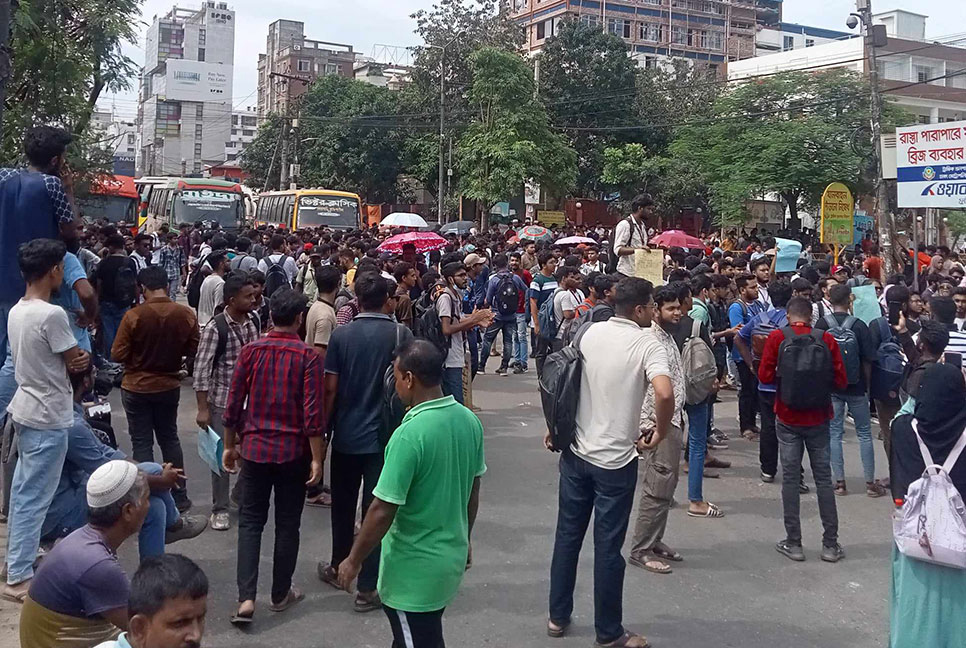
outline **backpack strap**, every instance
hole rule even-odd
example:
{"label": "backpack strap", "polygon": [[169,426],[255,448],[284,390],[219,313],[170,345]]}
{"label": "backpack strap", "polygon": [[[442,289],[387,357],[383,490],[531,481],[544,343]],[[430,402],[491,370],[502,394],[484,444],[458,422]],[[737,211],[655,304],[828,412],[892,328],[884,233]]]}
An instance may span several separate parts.
{"label": "backpack strap", "polygon": [[845,320],[842,325],[843,328],[851,330],[856,321],[855,317],[849,314]]}
{"label": "backpack strap", "polygon": [[215,352],[213,357],[212,368],[214,369],[225,354],[227,349],[229,330],[229,325],[223,311],[215,316],[212,321],[217,331],[218,339]]}
{"label": "backpack strap", "polygon": [[880,317],[875,320],[879,329],[881,339],[880,344],[892,340],[893,338],[892,332],[886,322],[885,318]]}
{"label": "backpack strap", "polygon": [[949,474],[957,462],[961,454],[966,447],[966,431],[964,431],[951,451],[948,456],[942,467],[944,472]]}
{"label": "backpack strap", "polygon": [[700,337],[701,325],[702,323],[698,320],[694,319],[692,323],[691,334],[691,338],[695,338]]}
{"label": "backpack strap", "polygon": [[829,313],[824,317],[824,321],[828,324],[829,328],[837,328],[840,326],[838,322],[835,318],[833,313]]}

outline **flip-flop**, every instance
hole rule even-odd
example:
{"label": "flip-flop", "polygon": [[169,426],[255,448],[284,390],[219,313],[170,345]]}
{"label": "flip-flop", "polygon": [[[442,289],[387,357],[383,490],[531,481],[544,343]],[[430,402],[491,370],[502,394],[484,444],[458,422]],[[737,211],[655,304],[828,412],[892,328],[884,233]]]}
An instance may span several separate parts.
{"label": "flip-flop", "polygon": [[281,612],[288,609],[304,599],[304,594],[294,587],[291,587],[285,598],[279,603],[270,605],[269,608],[272,612]]}
{"label": "flip-flop", "polygon": [[338,582],[338,572],[329,563],[319,562],[317,568],[317,574],[319,579],[323,582],[337,589],[343,589]]}
{"label": "flip-flop", "polygon": [[635,648],[650,648],[650,645],[645,637],[626,631],[620,638],[605,644],[595,641],[594,648],[624,648],[631,645],[630,642],[636,639],[642,640],[636,644]]}
{"label": "flip-flop", "polygon": [[[672,573],[672,568],[668,565],[656,559],[639,559],[632,556],[628,560],[630,563],[649,572],[664,575]],[[664,569],[652,566],[648,563],[660,563]]]}
{"label": "flip-flop", "polygon": [[253,620],[254,611],[248,614],[244,614],[237,612],[231,617],[230,622],[233,626],[240,627],[246,627],[252,624]]}
{"label": "flip-flop", "polygon": [[682,562],[684,559],[681,554],[673,550],[669,552],[657,547],[653,547],[651,551],[656,557],[673,562]]}
{"label": "flip-flop", "polygon": [[322,493],[314,497],[308,498],[305,501],[305,505],[310,507],[331,508],[332,503],[331,500],[331,495],[327,493]]}
{"label": "flip-flop", "polygon": [[558,627],[555,628],[551,626],[552,621],[548,620],[547,629],[547,635],[552,638],[560,638],[564,636],[566,632],[570,625],[570,623],[562,624],[552,624]]}
{"label": "flip-flop", "polygon": [[5,589],[0,594],[0,599],[13,603],[19,604],[23,605],[28,594],[28,590],[24,590],[24,591],[18,594],[12,594]]}
{"label": "flip-flop", "polygon": [[363,597],[358,593],[354,599],[354,611],[358,613],[365,613],[381,609],[383,606],[380,597],[376,593],[374,598],[370,600]]}
{"label": "flip-flop", "polygon": [[699,513],[688,510],[687,515],[694,518],[723,518],[724,514],[717,505],[709,503],[707,511],[704,513]]}

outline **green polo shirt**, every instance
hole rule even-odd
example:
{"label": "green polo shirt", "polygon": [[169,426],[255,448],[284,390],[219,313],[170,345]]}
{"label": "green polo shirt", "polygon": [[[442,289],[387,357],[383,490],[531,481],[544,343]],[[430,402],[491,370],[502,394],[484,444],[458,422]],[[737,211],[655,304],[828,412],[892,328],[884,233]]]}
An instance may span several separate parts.
{"label": "green polo shirt", "polygon": [[375,497],[399,507],[394,520],[382,543],[378,590],[382,600],[389,607],[408,612],[432,612],[446,607],[455,596],[464,573],[468,550],[468,502],[474,479],[485,472],[482,423],[471,411],[448,396],[420,404],[409,411],[387,445],[384,466],[374,492]]}

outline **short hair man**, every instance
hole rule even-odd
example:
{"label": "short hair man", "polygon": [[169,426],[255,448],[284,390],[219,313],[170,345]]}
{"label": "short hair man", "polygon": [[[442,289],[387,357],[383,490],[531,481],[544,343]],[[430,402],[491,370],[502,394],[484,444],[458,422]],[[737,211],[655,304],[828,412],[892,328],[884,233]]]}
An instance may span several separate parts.
{"label": "short hair man", "polygon": [[226,253],[219,251],[214,251],[206,258],[212,272],[204,280],[201,285],[197,311],[198,325],[202,328],[208,324],[224,301],[223,288],[224,290],[225,276],[229,269],[229,261]]}
{"label": "short hair man", "polygon": [[445,284],[437,290],[434,299],[443,334],[451,341],[445,361],[442,387],[445,394],[453,396],[459,403],[463,404],[463,368],[465,361],[464,340],[466,335],[479,325],[487,327],[492,323],[493,314],[489,309],[481,309],[465,315],[461,312],[461,291],[466,288],[468,281],[468,272],[463,263],[457,261],[446,264],[442,267],[441,272]]}
{"label": "short hair man", "polygon": [[[494,319],[484,332],[479,362],[480,372],[484,371],[490,352],[491,347],[497,335],[502,332],[503,342],[503,354],[501,363],[495,374],[506,376],[513,353],[513,340],[517,320],[516,313],[521,296],[525,295],[527,286],[520,277],[509,270],[509,260],[506,254],[500,253],[495,255],[493,260],[494,272],[490,277],[486,288],[485,305],[494,311]],[[512,287],[512,298],[508,299],[502,294],[507,286]]]}
{"label": "short hair man", "polygon": [[548,250],[541,250],[537,255],[538,272],[533,277],[529,292],[529,307],[531,315],[532,342],[533,358],[535,359],[538,378],[540,374],[547,355],[551,352],[552,341],[540,336],[539,309],[547,299],[551,299],[558,289],[558,283],[555,273],[557,266],[557,260],[553,253]]}
{"label": "short hair man", "polygon": [[633,199],[630,206],[630,215],[616,225],[612,251],[618,258],[616,271],[624,277],[634,276],[634,254],[636,250],[647,249],[647,219],[653,216],[655,210],[653,198],[648,194],[641,194]]}

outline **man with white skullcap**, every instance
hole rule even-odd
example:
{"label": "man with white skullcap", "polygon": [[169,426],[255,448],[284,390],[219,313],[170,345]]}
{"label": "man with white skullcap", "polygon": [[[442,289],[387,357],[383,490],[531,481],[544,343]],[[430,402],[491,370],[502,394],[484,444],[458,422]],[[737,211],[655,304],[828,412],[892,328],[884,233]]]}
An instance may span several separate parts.
{"label": "man with white skullcap", "polygon": [[87,484],[88,524],[67,536],[43,560],[32,581],[20,617],[20,638],[22,648],[55,648],[75,644],[78,636],[89,638],[92,645],[111,639],[128,627],[129,581],[117,559],[117,550],[126,539],[138,532],[149,509],[149,491],[145,476],[130,462],[115,459],[103,465],[92,474]]}

